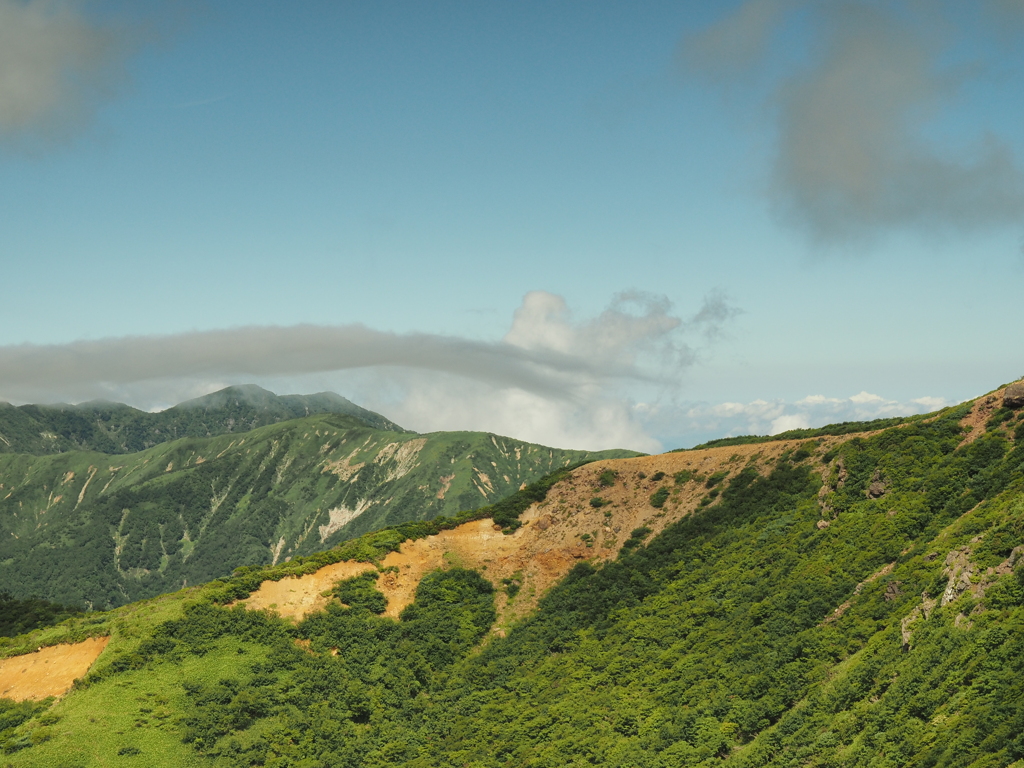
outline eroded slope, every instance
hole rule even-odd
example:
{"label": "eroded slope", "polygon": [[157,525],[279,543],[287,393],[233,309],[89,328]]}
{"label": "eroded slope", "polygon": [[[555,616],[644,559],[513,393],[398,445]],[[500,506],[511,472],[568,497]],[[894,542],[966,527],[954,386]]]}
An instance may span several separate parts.
{"label": "eroded slope", "polygon": [[[496,631],[501,632],[514,619],[532,610],[541,596],[579,561],[600,562],[615,558],[637,529],[647,529],[632,541],[648,540],[677,520],[715,502],[722,489],[745,467],[765,474],[783,455],[791,456],[803,447],[802,459],[819,473],[827,467],[819,459],[836,445],[857,435],[810,441],[782,441],[595,462],[579,468],[549,490],[544,501],[533,505],[520,516],[522,527],[507,535],[489,519],[476,520],[425,538],[405,542],[397,552],[388,553],[380,563],[381,574],[376,586],[388,599],[386,615],[395,617],[412,602],[418,582],[430,571],[455,565],[480,571],[498,590]],[[378,567],[370,563],[341,562],[304,576],[266,582],[244,603],[255,609],[268,608],[296,620],[323,609],[331,599],[326,594],[335,582]]]}
{"label": "eroded slope", "polygon": [[426,435],[375,430],[345,416],[325,415],[271,425],[239,435],[179,440],[124,457],[80,452],[52,456],[0,455],[0,583],[17,597],[30,595],[104,609],[223,576],[239,565],[281,563],[385,526],[453,514],[503,498],[537,477],[596,454],[547,448],[485,433],[437,433]]}

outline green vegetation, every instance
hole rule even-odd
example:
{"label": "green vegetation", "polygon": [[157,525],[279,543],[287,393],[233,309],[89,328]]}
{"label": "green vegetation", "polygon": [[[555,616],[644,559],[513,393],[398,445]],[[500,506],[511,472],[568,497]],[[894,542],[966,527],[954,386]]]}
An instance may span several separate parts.
{"label": "green vegetation", "polygon": [[649,499],[651,506],[657,508],[662,508],[669,497],[670,493],[669,489],[665,487],[660,488],[651,495]]}
{"label": "green vegetation", "polygon": [[598,484],[602,487],[612,487],[615,483],[617,479],[617,472],[609,469],[602,472],[598,478]]}
{"label": "green vegetation", "polygon": [[651,529],[645,526],[643,526],[633,530],[629,538],[623,543],[622,548],[623,551],[628,551],[634,549],[642,544],[644,539],[651,533]]}
{"label": "green vegetation", "polygon": [[507,595],[510,600],[517,595],[521,588],[523,583],[523,575],[521,571],[518,571],[510,577],[502,578],[502,585],[505,589]]}
{"label": "green vegetation", "polygon": [[816,428],[791,430],[773,435],[748,435],[716,439],[688,448],[675,449],[674,452],[740,445],[755,444],[775,441],[805,439],[827,436],[839,436],[869,431],[886,429],[932,417],[932,413],[912,416],[887,418],[863,422],[843,422]]}
{"label": "green vegetation", "polygon": [[351,609],[364,609],[376,614],[381,614],[386,610],[387,602],[383,594],[376,588],[375,584],[380,574],[374,571],[370,571],[358,576],[338,582],[332,594],[341,604]]}
{"label": "green vegetation", "polygon": [[295,395],[278,396],[255,385],[230,387],[157,413],[144,412],[122,404],[98,401],[76,405],[28,405],[16,407],[0,401],[0,453],[25,453],[43,455],[79,450],[94,451],[112,455],[135,453],[162,443],[186,437],[204,438],[224,434],[236,434],[279,422],[319,414],[337,414],[351,417],[374,429],[399,432],[406,431],[379,414],[362,408],[336,394],[327,392],[309,396]]}
{"label": "green vegetation", "polygon": [[712,489],[728,477],[728,471],[717,471],[708,477],[704,484],[706,488]]}
{"label": "green vegetation", "polygon": [[[376,562],[405,539],[457,520],[411,522],[345,543],[335,550],[267,568],[246,568],[206,586],[96,615],[85,614],[0,645],[12,651],[91,632],[115,635],[99,664],[71,694],[54,704],[0,706],[0,730],[11,766],[92,765],[458,768],[609,766],[642,768],[792,766],[1009,766],[1024,759],[1024,425],[1020,412],[990,422],[983,436],[962,446],[961,408],[864,438],[854,437],[813,462],[794,450],[761,473],[751,464],[707,485],[716,502],[652,535],[646,527],[634,529],[617,559],[599,567],[582,562],[503,637],[487,632],[495,620],[493,586],[479,574],[456,567],[428,575],[399,621],[379,616],[375,573],[339,583],[337,603],[295,625],[267,613],[223,606],[265,579],[303,572],[342,554]],[[503,508],[513,510],[551,488],[547,480]],[[877,477],[886,478],[881,496],[866,493]],[[513,577],[500,584],[511,597],[522,583]]]}
{"label": "green vegetation", "polygon": [[693,472],[689,470],[682,470],[673,474],[674,481],[676,485],[684,485],[690,481],[690,480],[696,478]]}
{"label": "green vegetation", "polygon": [[51,626],[83,612],[82,608],[75,606],[67,606],[35,598],[20,600],[14,598],[8,593],[0,592],[0,637],[11,637],[23,634],[42,627]]}
{"label": "green vegetation", "polygon": [[[30,720],[32,717],[45,711],[49,702],[38,703],[29,701],[23,702],[15,702],[8,699],[0,699],[0,752],[11,753],[23,748],[31,746],[33,742],[29,734],[17,732],[18,727]],[[40,743],[38,737],[35,743]],[[37,733],[39,728],[32,732]]]}
{"label": "green vegetation", "polygon": [[594,453],[546,448],[484,433],[436,433],[425,436],[372,429],[348,415],[326,414],[287,421],[243,433],[169,441],[135,454],[118,456],[78,451],[54,455],[0,454],[0,584],[13,595],[107,608],[228,575],[236,566],[291,561],[380,528],[456,514],[493,502],[490,512],[501,526],[516,528],[523,499],[516,489],[556,469],[595,458],[632,455],[621,451]]}
{"label": "green vegetation", "polygon": [[593,496],[589,501],[589,505],[594,508],[600,508],[612,503],[608,500],[599,496]]}

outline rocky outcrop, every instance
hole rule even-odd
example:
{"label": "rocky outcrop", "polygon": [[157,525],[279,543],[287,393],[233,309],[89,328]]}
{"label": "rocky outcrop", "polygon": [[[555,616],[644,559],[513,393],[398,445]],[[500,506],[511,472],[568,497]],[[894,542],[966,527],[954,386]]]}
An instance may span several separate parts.
{"label": "rocky outcrop", "polygon": [[[831,494],[844,487],[848,474],[841,456],[836,461],[831,471],[824,473],[822,486],[818,494],[818,501],[822,514],[829,517],[834,517],[834,510],[831,500]],[[827,527],[823,526],[819,524],[819,528]]]}
{"label": "rocky outcrop", "polygon": [[976,570],[969,558],[971,552],[970,548],[965,547],[950,551],[947,555],[943,574],[948,576],[947,586],[941,598],[941,606],[945,606],[953,602],[972,587],[972,577]]}
{"label": "rocky outcrop", "polygon": [[893,581],[888,584],[882,598],[886,601],[893,601],[899,598],[903,594],[900,588],[903,584],[897,581]]}
{"label": "rocky outcrop", "polygon": [[1009,408],[1015,409],[1024,407],[1024,382],[1018,382],[1008,386],[1004,391],[1003,398],[1003,406]]}
{"label": "rocky outcrop", "polygon": [[871,499],[877,499],[883,496],[888,489],[888,484],[884,479],[880,469],[876,468],[866,492],[867,497]]}

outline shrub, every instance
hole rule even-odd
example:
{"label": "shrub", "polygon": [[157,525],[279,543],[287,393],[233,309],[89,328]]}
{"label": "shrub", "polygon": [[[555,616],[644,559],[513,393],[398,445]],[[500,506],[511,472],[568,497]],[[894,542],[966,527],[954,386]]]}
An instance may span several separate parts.
{"label": "shrub", "polygon": [[669,497],[669,491],[667,488],[661,487],[650,496],[650,503],[652,507],[658,508],[662,508]]}
{"label": "shrub", "polygon": [[379,576],[379,571],[369,571],[358,576],[340,581],[333,590],[334,596],[342,603],[346,605],[351,609],[365,609],[376,614],[381,614],[386,610],[387,604],[386,597],[376,588],[375,583]]}
{"label": "shrub", "polygon": [[508,577],[502,579],[502,584],[509,599],[513,598],[520,590],[522,586],[522,575],[521,571],[517,571],[517,572]]}
{"label": "shrub", "polygon": [[610,487],[614,485],[618,474],[613,470],[605,470],[598,476],[598,484],[602,487]]}
{"label": "shrub", "polygon": [[712,474],[705,483],[705,487],[710,489],[722,482],[728,475],[728,471],[719,471]]}
{"label": "shrub", "polygon": [[623,544],[621,548],[625,551],[634,549],[643,543],[644,538],[651,533],[651,529],[645,526],[632,530],[629,540],[628,538]]}
{"label": "shrub", "polygon": [[594,508],[598,508],[609,505],[611,502],[608,500],[598,496],[596,496],[591,498],[589,502],[590,506]]}

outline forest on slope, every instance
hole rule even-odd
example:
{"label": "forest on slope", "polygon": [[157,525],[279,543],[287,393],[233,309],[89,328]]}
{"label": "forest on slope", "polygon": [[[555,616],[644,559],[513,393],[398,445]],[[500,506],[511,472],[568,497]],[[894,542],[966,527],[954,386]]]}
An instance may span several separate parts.
{"label": "forest on slope", "polygon": [[[505,636],[490,632],[498,589],[514,601],[516,584],[499,584],[454,562],[422,579],[414,601],[396,621],[382,616],[381,569],[336,583],[329,607],[297,623],[232,604],[265,581],[346,558],[381,563],[385,553],[458,520],[417,523],[374,533],[307,560],[240,573],[200,588],[65,623],[9,642],[7,654],[46,644],[109,633],[112,643],[85,679],[58,704],[6,703],[6,759],[13,765],[101,765],[118,758],[124,765],[297,766],[706,766],[1010,766],[1024,755],[1024,417],[989,398],[904,425],[835,441],[811,440],[762,464],[752,459],[724,479],[695,474],[658,478],[664,490],[682,484],[704,494],[699,511],[668,525],[659,535],[637,529],[615,559],[604,564],[582,562]],[[527,489],[497,509],[482,510],[512,532],[516,513],[588,475],[578,469]],[[632,460],[608,463],[623,475]]]}
{"label": "forest on slope", "polygon": [[[273,423],[249,431],[165,441],[138,453],[116,455],[79,450],[48,454],[0,453],[0,585],[15,598],[33,597],[92,608],[108,608],[223,576],[238,566],[272,563],[315,552],[380,527],[457,513],[503,498],[551,470],[594,458],[636,455],[629,451],[590,452],[549,448],[485,433],[466,432],[422,434],[376,429],[349,415],[328,413]],[[225,393],[216,393],[203,425],[230,423],[234,406],[218,409]]]}
{"label": "forest on slope", "polygon": [[277,395],[253,384],[229,387],[155,413],[145,412],[120,403],[93,401],[76,405],[63,404],[14,406],[0,401],[0,453],[23,453],[42,455],[72,451],[92,451],[113,455],[139,452],[158,444],[185,437],[207,437],[231,433],[235,434],[282,421],[314,415],[332,413],[351,416],[376,429],[400,432],[406,431],[383,416],[363,408],[334,393],[324,392],[312,395]]}

